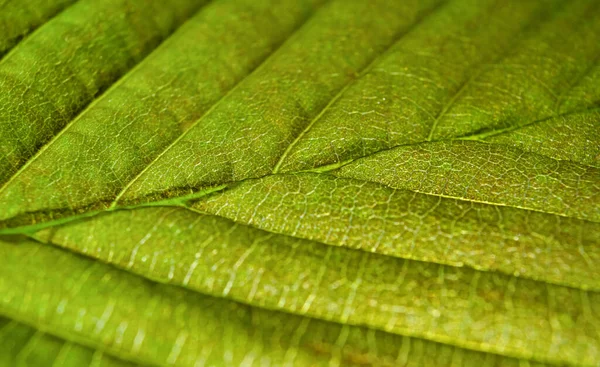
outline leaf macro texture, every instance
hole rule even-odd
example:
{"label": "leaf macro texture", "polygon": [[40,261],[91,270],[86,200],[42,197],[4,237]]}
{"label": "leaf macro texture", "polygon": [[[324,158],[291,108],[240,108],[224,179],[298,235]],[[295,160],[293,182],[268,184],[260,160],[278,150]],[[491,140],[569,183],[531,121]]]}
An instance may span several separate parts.
{"label": "leaf macro texture", "polygon": [[501,367],[600,366],[600,0],[589,0],[0,0],[0,366],[108,366],[320,366]]}

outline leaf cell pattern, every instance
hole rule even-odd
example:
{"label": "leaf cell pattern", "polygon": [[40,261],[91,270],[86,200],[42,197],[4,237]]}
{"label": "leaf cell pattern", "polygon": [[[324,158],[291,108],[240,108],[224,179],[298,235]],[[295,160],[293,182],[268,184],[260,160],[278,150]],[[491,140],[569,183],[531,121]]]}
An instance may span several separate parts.
{"label": "leaf cell pattern", "polygon": [[600,361],[600,111],[600,3],[596,0],[407,0],[211,0],[52,0],[0,1],[0,296],[0,365],[5,366],[466,366],[596,366]]}

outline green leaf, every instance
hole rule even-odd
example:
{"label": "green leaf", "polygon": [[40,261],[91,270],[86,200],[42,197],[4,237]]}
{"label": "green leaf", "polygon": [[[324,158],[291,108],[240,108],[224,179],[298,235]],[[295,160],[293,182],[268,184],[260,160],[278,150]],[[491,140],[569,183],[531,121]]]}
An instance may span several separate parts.
{"label": "green leaf", "polygon": [[4,31],[0,35],[0,58],[24,37],[66,7],[75,2],[75,0],[58,0],[54,1],[36,0],[17,1],[13,0],[5,0],[0,3],[0,28]]}
{"label": "green leaf", "polygon": [[0,318],[0,365],[7,366],[29,365],[34,366],[52,366],[79,367],[83,365],[88,365],[108,367],[130,367],[138,365],[112,357],[100,351],[58,338],[22,323],[6,318]]}
{"label": "green leaf", "polygon": [[13,366],[183,366],[292,365],[363,366],[593,366],[600,363],[600,48],[600,3],[595,0],[407,0],[234,0],[204,1],[78,0],[0,2],[0,25],[7,30],[0,40],[0,106],[0,306],[0,365]]}
{"label": "green leaf", "polygon": [[[202,5],[203,1],[193,0],[157,1],[109,0],[93,1],[79,1],[58,15],[21,43],[0,61],[0,102],[1,108],[0,126],[3,142],[0,152],[0,182],[4,182],[37,151],[56,134],[99,94],[140,61]],[[30,22],[17,12],[10,13],[15,19],[15,28],[19,20]],[[25,6],[14,0],[9,2],[10,7]]]}
{"label": "green leaf", "polygon": [[600,202],[600,169],[567,161],[556,160],[540,154],[527,153],[522,150],[495,144],[456,140],[400,146],[352,162],[333,172],[335,175],[380,183],[393,188],[404,188],[423,193],[485,203],[529,209],[600,222],[600,208],[589,204]]}

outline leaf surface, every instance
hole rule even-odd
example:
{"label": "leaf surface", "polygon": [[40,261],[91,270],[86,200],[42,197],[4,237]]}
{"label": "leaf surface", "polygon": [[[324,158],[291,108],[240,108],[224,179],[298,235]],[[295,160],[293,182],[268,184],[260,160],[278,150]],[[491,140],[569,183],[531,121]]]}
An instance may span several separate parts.
{"label": "leaf surface", "polygon": [[192,0],[161,1],[107,0],[96,1],[84,0],[67,9],[44,25],[36,32],[22,42],[0,61],[0,103],[1,107],[0,130],[3,140],[0,152],[0,182],[4,182],[55,134],[59,131],[99,94],[149,53],[192,13],[202,5],[202,1]]}
{"label": "leaf surface", "polygon": [[74,0],[59,0],[55,1],[35,0],[28,0],[24,1],[18,0],[5,0],[0,3],[0,27],[3,31],[0,37],[0,58],[24,37],[65,8],[76,1]]}
{"label": "leaf surface", "polygon": [[14,366],[27,365],[43,367],[59,366],[78,367],[84,365],[90,365],[106,367],[130,367],[138,365],[112,357],[103,352],[61,339],[25,324],[3,317],[0,321],[0,365],[5,366]]}
{"label": "leaf surface", "polygon": [[594,366],[600,362],[600,47],[594,38],[600,31],[599,3],[594,0],[460,0],[394,1],[302,0],[140,1],[134,0],[48,1],[34,15],[35,0],[20,5],[2,1],[0,22],[7,30],[0,43],[0,164],[0,363],[9,366],[249,365],[406,366]]}

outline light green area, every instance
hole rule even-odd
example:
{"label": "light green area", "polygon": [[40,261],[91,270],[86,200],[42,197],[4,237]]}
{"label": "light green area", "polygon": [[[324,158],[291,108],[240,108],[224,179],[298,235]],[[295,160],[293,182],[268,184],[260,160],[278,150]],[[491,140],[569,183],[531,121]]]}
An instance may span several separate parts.
{"label": "light green area", "polygon": [[0,366],[21,367],[29,366],[36,367],[79,367],[86,366],[109,367],[132,367],[138,365],[109,356],[100,351],[61,339],[19,322],[5,318],[0,318]]}
{"label": "light green area", "polygon": [[530,124],[521,128],[501,130],[484,134],[480,137],[473,137],[498,144],[504,144],[528,151],[539,153],[555,159],[572,161],[600,168],[600,127],[600,110],[594,109],[588,111],[563,115]]}
{"label": "light green area", "polygon": [[[527,153],[522,150],[499,145],[470,141],[445,141],[441,142],[402,146],[354,161],[334,172],[337,176],[381,183],[393,188],[403,188],[419,192],[466,200],[530,209],[600,222],[600,169],[570,162],[551,159],[544,155]],[[508,137],[503,138],[499,136],[491,139],[508,143]]]}
{"label": "light green area", "polygon": [[425,194],[407,190],[395,190],[379,184],[312,173],[290,175],[278,175],[247,181],[221,193],[201,199],[192,206],[199,210],[273,232],[319,241],[330,245],[346,247],[391,256],[494,271],[580,288],[600,290],[600,268],[596,265],[600,260],[600,223],[504,206],[492,205]]}
{"label": "light green area", "polygon": [[[598,345],[600,334],[593,331],[598,325],[591,316],[600,312],[600,293],[548,284],[481,270],[405,260],[338,247],[263,231],[221,218],[197,213],[186,208],[146,208],[129,211],[114,212],[83,223],[45,230],[37,235],[43,240],[99,259],[148,278],[183,286],[212,296],[232,298],[246,304],[353,325],[365,325],[394,334],[421,337],[462,347],[484,350],[527,358],[533,355],[555,363],[579,359],[592,361],[598,358],[592,345]],[[548,316],[544,322],[530,323],[540,313]],[[590,348],[582,348],[571,340],[577,339]],[[117,244],[113,232],[124,233]],[[537,257],[538,265],[546,260]],[[363,238],[370,235],[365,228]]]}
{"label": "light green area", "polygon": [[[1,311],[17,319],[31,319],[40,327],[50,329],[59,336],[79,343],[101,345],[109,352],[117,353],[127,359],[146,363],[187,366],[202,365],[247,366],[265,364],[299,366],[386,366],[403,365],[407,366],[456,365],[520,366],[524,363],[534,366],[543,365],[458,348],[429,341],[396,335],[368,328],[344,325],[253,307],[218,297],[212,297],[171,285],[156,283],[110,266],[54,247],[25,240],[14,243],[0,242],[0,254],[8,265],[0,268]],[[593,349],[566,347],[577,352],[579,360],[585,361],[593,357]]]}
{"label": "light green area", "polygon": [[600,3],[596,0],[407,0],[234,0],[204,1],[80,0],[74,3],[0,0],[0,267],[0,366],[236,366],[240,365],[307,366],[597,366],[600,361],[600,53]]}

